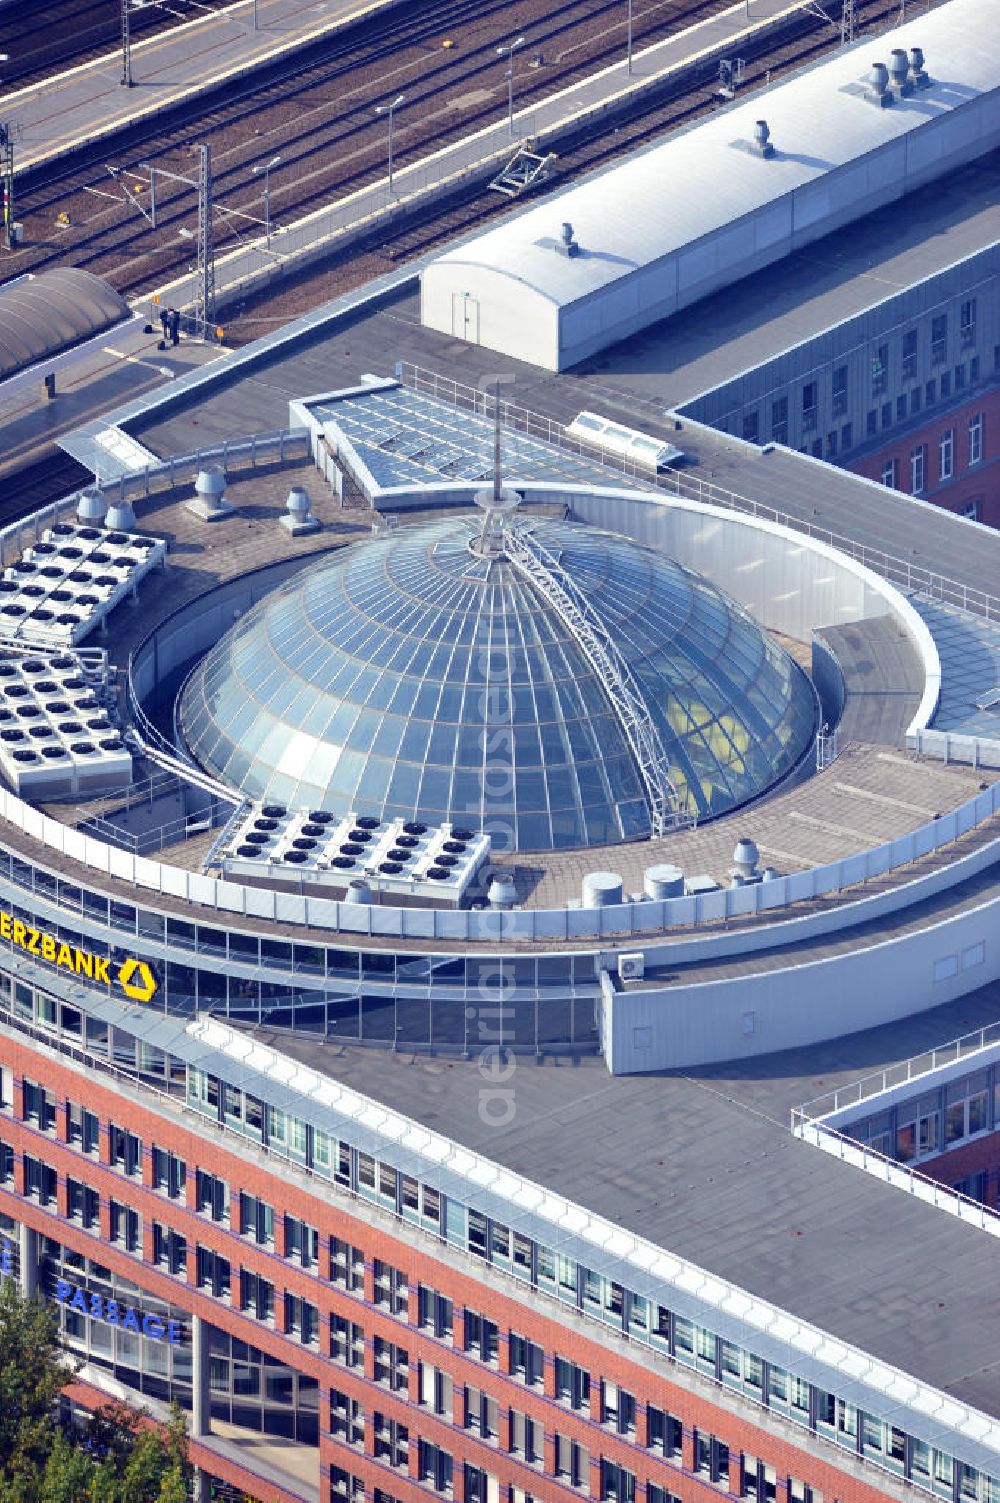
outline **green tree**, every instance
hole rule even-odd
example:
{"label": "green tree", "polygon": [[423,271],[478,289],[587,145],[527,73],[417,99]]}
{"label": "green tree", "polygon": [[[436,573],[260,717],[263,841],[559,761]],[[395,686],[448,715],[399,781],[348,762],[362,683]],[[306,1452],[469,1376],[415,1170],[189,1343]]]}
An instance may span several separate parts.
{"label": "green tree", "polygon": [[6,1279],[0,1287],[0,1496],[13,1502],[33,1497],[32,1485],[36,1493],[57,1433],[56,1405],[61,1389],[76,1370],[60,1346],[55,1310],[39,1301],[24,1299],[13,1279]]}
{"label": "green tree", "polygon": [[79,1503],[86,1499],[95,1468],[93,1460],[61,1431],[56,1431],[41,1481],[41,1503]]}

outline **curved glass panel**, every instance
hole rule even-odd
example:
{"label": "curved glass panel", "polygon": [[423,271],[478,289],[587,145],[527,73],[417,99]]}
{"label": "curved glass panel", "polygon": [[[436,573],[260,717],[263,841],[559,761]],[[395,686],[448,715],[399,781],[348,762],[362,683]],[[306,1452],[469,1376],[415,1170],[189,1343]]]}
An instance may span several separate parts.
{"label": "curved glass panel", "polygon": [[[649,813],[639,772],[608,693],[563,618],[507,561],[477,557],[468,546],[481,527],[476,518],[456,517],[361,541],[324,558],[267,597],[224,636],[192,674],[182,699],[181,726],[191,751],[207,768],[254,798],[383,818],[403,817],[488,828],[499,851],[581,847],[649,835]],[[597,610],[635,675],[666,747],[672,778],[682,801],[704,819],[758,796],[799,760],[814,731],[814,701],[807,679],[737,604],[662,553],[587,526],[531,519],[534,532]]]}

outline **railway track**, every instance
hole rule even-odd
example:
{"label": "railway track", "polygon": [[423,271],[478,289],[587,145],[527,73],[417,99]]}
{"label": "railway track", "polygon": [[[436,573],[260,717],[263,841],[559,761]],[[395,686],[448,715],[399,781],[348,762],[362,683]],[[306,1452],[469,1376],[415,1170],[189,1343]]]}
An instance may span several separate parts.
{"label": "railway track", "polygon": [[[39,0],[5,0],[0,5],[0,51],[9,54],[10,61],[3,65],[3,88],[22,87],[53,73],[105,54],[117,45],[121,35],[121,0]],[[226,0],[165,0],[134,10],[129,25],[134,41],[220,8]]]}
{"label": "railway track", "polygon": [[[397,160],[425,154],[500,117],[506,100],[506,73],[496,53],[497,41],[524,31],[528,41],[518,56],[517,107],[552,93],[625,52],[625,20],[620,0],[556,0],[544,8],[540,0],[425,0],[420,6],[368,24],[362,37],[330,41],[322,59],[306,67],[285,64],[271,76],[228,93],[214,108],[200,108],[196,127],[186,120],[130,141],[131,164],[147,159],[183,176],[193,175],[192,146],[205,138],[213,143],[217,249],[245,233],[260,234],[261,200],[251,166],[280,152],[282,162],[270,185],[272,219],[292,218],[383,177],[385,170],[385,126],[374,114],[376,101],[405,90],[407,103],[396,119]],[[164,180],[157,185],[157,231],[125,204],[104,166],[104,148],[98,160],[32,174],[18,204],[26,229],[26,247],[6,260],[8,274],[69,262],[104,275],[126,294],[185,268],[189,258],[178,236],[194,213],[193,194]],[[728,0],[635,0],[633,26],[636,47],[724,8]],[[70,229],[55,231],[58,213],[69,215]],[[456,48],[440,45],[458,37]]]}

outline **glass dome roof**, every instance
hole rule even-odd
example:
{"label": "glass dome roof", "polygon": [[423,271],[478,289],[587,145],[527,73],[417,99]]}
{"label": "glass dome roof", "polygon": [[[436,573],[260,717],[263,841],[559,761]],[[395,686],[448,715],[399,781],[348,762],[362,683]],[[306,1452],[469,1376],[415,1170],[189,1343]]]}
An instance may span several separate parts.
{"label": "glass dome roof", "polygon": [[[497,849],[539,850],[585,846],[647,836],[652,827],[640,772],[611,697],[559,609],[507,560],[477,556],[469,546],[482,529],[479,518],[462,517],[404,528],[339,549],[297,575],[247,613],[198,664],[183,692],[179,717],[186,742],[199,763],[251,797],[339,813],[486,827]],[[799,760],[814,732],[814,699],[807,678],[744,610],[701,578],[655,550],[588,526],[532,518],[526,525],[595,610],[630,668],[661,738],[680,805],[702,818],[722,813],[766,790]]]}

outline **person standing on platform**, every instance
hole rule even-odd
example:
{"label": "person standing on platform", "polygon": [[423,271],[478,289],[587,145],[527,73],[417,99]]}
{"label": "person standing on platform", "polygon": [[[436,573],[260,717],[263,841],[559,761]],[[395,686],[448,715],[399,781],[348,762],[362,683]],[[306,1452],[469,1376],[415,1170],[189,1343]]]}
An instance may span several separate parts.
{"label": "person standing on platform", "polygon": [[180,314],[178,310],[172,308],[169,313],[170,321],[170,332],[172,343],[176,347],[179,343]]}
{"label": "person standing on platform", "polygon": [[162,308],[160,314],[160,318],[163,335],[163,340],[165,344],[169,336],[169,332],[170,310],[166,308]]}

